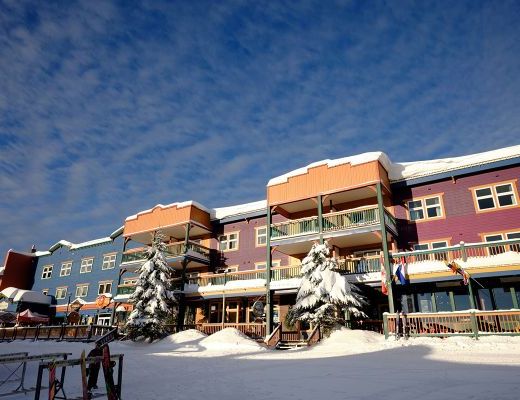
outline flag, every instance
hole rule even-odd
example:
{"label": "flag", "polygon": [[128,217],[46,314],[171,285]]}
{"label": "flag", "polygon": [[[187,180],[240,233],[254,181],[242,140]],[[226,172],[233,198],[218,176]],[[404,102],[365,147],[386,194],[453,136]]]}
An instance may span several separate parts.
{"label": "flag", "polygon": [[386,271],[384,262],[384,258],[381,252],[380,255],[381,275],[381,284],[382,292],[384,295],[388,295],[388,289],[386,279]]}
{"label": "flag", "polygon": [[447,267],[451,269],[452,270],[454,274],[459,274],[462,276],[464,285],[468,285],[469,283],[470,276],[469,275],[460,265],[453,261],[449,262],[449,263],[445,261]]}
{"label": "flag", "polygon": [[407,263],[405,257],[403,257],[405,256],[401,257],[397,265],[397,267],[395,273],[396,281],[398,280],[401,284],[402,285],[408,285],[410,282],[408,278],[407,277],[408,273],[407,272]]}

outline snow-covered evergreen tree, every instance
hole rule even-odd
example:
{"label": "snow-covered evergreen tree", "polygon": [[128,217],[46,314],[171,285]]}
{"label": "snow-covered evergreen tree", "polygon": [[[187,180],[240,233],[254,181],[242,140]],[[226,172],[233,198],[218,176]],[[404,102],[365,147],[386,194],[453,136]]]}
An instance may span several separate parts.
{"label": "snow-covered evergreen tree", "polygon": [[344,311],[348,311],[355,316],[361,316],[365,314],[360,309],[366,302],[357,287],[349,283],[344,276],[337,272],[337,259],[329,257],[330,251],[329,245],[326,241],[324,244],[315,243],[307,255],[303,260],[301,270],[302,280],[297,294],[296,303],[288,313],[287,320],[290,324],[302,321],[321,325],[325,330],[329,330],[343,320]]}
{"label": "snow-covered evergreen tree", "polygon": [[139,277],[136,284],[135,292],[131,295],[129,300],[134,306],[126,324],[126,330],[129,338],[133,340],[147,340],[152,341],[165,335],[165,323],[169,315],[175,312],[173,307],[177,302],[170,285],[172,274],[172,270],[168,265],[164,255],[166,248],[163,235],[158,231],[154,236],[151,247],[147,249],[147,261],[138,269]]}

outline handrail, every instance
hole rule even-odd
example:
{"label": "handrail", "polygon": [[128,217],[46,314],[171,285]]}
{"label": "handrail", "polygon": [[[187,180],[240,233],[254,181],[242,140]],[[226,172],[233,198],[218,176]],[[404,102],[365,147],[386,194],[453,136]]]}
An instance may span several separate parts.
{"label": "handrail", "polygon": [[281,340],[282,332],[282,325],[280,322],[275,328],[273,331],[264,341],[268,347],[276,347]]}

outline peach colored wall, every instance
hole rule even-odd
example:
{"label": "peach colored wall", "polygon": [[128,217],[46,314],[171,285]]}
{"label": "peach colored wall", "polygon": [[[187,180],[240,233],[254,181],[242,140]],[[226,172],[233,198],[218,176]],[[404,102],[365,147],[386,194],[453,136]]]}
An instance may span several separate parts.
{"label": "peach colored wall", "polygon": [[[329,168],[327,165],[323,165],[308,169],[308,173],[288,178],[287,182],[267,187],[267,196],[269,205],[283,204],[290,202],[313,197],[321,193],[331,193],[352,188],[359,187],[382,180],[389,181],[386,173],[378,161],[373,161],[367,163],[353,166],[349,164],[343,164]],[[380,175],[384,172],[383,176]]]}

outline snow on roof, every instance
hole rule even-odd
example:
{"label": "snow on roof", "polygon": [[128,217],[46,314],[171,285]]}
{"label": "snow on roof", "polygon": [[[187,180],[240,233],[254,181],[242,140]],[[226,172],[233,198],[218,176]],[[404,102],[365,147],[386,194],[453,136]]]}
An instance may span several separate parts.
{"label": "snow on roof", "polygon": [[322,165],[326,165],[330,168],[336,166],[346,164],[357,165],[375,161],[379,161],[388,171],[391,165],[391,161],[385,153],[378,151],[376,152],[368,152],[357,155],[330,160],[330,159],[323,160],[312,163],[306,166],[289,172],[283,175],[273,178],[268,182],[267,186],[272,186],[287,182],[288,178],[307,173],[309,168],[313,168]]}
{"label": "snow on roof", "polygon": [[390,180],[395,181],[412,179],[470,167],[481,165],[513,158],[520,157],[520,145],[508,147],[480,153],[457,157],[412,162],[394,163],[388,171]]}
{"label": "snow on roof", "polygon": [[336,166],[349,163],[352,165],[357,165],[378,160],[387,171],[391,181],[396,181],[412,179],[416,178],[490,163],[513,158],[520,157],[520,145],[515,145],[510,147],[464,156],[431,160],[408,162],[393,163],[385,153],[381,152],[370,152],[352,156],[331,160],[328,159],[312,163],[306,166],[271,179],[266,186],[271,186],[287,182],[288,178],[308,173],[308,169],[322,165],[326,165],[330,168]]}
{"label": "snow on roof", "polygon": [[264,200],[243,204],[225,207],[215,208],[211,210],[211,219],[222,219],[226,217],[244,214],[256,211],[262,211],[266,210],[268,201]]}
{"label": "snow on roof", "polygon": [[144,214],[152,212],[155,208],[159,208],[164,209],[170,208],[176,206],[177,208],[181,208],[192,205],[208,213],[212,212],[207,208],[201,204],[195,201],[185,201],[183,202],[176,202],[166,205],[158,204],[155,206],[153,208],[141,211],[136,214],[127,217],[125,220],[126,221],[137,219],[138,216]]}

